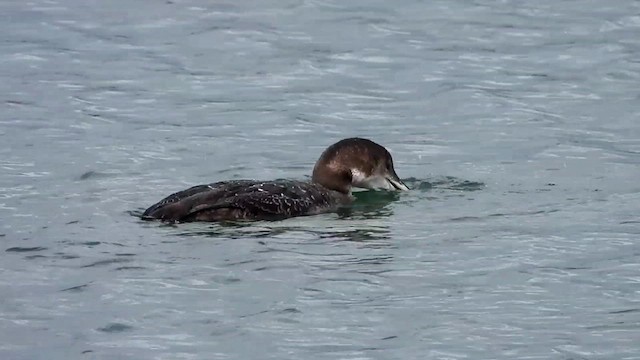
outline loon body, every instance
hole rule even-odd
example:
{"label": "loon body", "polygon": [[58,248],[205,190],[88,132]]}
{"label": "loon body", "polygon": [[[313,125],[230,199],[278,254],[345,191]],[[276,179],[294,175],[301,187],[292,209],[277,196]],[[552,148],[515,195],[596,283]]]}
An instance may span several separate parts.
{"label": "loon body", "polygon": [[248,180],[239,180],[223,181],[205,185],[199,185],[173,194],[148,208],[141,216],[145,219],[155,219],[176,222],[242,220],[276,220],[290,217],[332,212],[343,206],[350,204],[354,198],[351,194],[352,187],[393,190],[408,190],[407,186],[401,181],[395,172],[391,156],[385,148],[370,140],[359,138],[348,138],[340,141],[330,146],[324,151],[314,167],[311,182],[287,180],[262,181]]}

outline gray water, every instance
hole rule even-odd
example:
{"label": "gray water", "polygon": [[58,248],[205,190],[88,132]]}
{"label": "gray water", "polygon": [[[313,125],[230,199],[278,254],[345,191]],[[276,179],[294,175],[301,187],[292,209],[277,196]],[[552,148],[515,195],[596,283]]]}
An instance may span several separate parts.
{"label": "gray water", "polygon": [[[640,3],[636,1],[242,1],[31,1],[0,2],[0,359],[640,359]],[[414,190],[400,194],[366,192],[350,211],[278,221],[234,225],[198,224],[167,225],[142,221],[134,215],[169,193],[197,184],[233,178],[306,178],[321,151],[332,142],[351,136],[367,137],[384,145],[393,153],[397,172]]]}

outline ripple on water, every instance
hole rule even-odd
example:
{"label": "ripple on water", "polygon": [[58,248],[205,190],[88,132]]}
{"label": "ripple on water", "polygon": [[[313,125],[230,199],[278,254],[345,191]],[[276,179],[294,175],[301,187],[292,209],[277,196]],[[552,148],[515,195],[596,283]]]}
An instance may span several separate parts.
{"label": "ripple on water", "polygon": [[96,261],[89,264],[83,265],[79,267],[83,268],[99,267],[108,266],[114,264],[125,263],[133,261],[133,259],[123,258],[115,258],[111,259],[108,259]]}
{"label": "ripple on water", "polygon": [[5,250],[7,252],[15,252],[19,253],[28,252],[40,251],[47,250],[47,248],[45,247],[12,247]]}
{"label": "ripple on water", "polygon": [[84,284],[71,287],[63,289],[60,291],[67,292],[80,292],[88,290],[86,289],[92,284],[90,283],[86,283],[88,284]]}
{"label": "ripple on water", "polygon": [[97,330],[102,332],[109,333],[119,333],[133,330],[134,328],[135,327],[126,324],[120,323],[111,323],[103,327],[98,328]]}
{"label": "ripple on water", "polygon": [[412,177],[402,180],[413,190],[428,191],[434,189],[439,189],[459,191],[477,191],[485,189],[485,183],[475,181],[467,180],[451,176],[439,176],[431,178],[421,179]]}

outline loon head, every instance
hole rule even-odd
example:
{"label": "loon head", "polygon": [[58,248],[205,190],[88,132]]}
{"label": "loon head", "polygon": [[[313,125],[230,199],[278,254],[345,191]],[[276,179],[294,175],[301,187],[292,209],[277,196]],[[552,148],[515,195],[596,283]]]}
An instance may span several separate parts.
{"label": "loon head", "polygon": [[329,188],[346,194],[350,193],[352,187],[371,189],[400,190],[410,190],[400,179],[394,170],[393,161],[391,155],[384,147],[370,140],[361,138],[348,138],[340,141],[328,147],[322,154],[314,166],[312,177],[312,181]]}

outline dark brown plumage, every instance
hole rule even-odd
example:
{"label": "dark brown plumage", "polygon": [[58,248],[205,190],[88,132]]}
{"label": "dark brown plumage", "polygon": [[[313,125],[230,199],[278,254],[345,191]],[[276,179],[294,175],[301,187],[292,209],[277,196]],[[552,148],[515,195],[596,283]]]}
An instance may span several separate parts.
{"label": "dark brown plumage", "polygon": [[295,216],[310,215],[334,211],[352,201],[351,190],[352,186],[393,190],[408,190],[396,175],[390,153],[385,148],[367,139],[352,138],[342,140],[328,147],[322,154],[314,168],[311,182],[283,180],[267,181],[241,180],[218,182],[206,185],[200,185],[172,194],[150,207],[143,213],[142,218],[176,222],[242,220],[276,220]]}
{"label": "dark brown plumage", "polygon": [[145,211],[142,218],[181,222],[200,221],[251,220],[276,220],[295,216],[315,214],[337,210],[340,206],[350,203],[351,199],[350,195],[329,190],[321,185],[307,182],[281,180],[266,182],[260,182],[248,180],[218,182],[207,185],[201,185],[173,194],[154,205]]}

